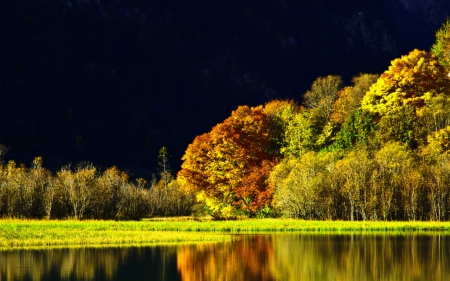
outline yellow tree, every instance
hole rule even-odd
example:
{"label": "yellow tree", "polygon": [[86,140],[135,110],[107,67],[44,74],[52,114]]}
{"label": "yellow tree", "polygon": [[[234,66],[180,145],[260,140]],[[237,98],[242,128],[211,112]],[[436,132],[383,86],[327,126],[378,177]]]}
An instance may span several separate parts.
{"label": "yellow tree", "polygon": [[336,100],[333,105],[333,109],[330,118],[332,122],[336,122],[341,124],[345,122],[348,116],[359,108],[364,97],[366,93],[370,88],[378,79],[378,75],[374,74],[361,74],[352,78],[353,86],[348,86],[344,88],[337,93],[338,96]]}
{"label": "yellow tree", "polygon": [[444,153],[439,155],[432,155],[431,162],[427,163],[428,165],[424,167],[428,201],[430,205],[430,219],[439,221],[448,219],[448,207],[450,198],[450,194],[448,186],[450,185],[450,157],[448,153]]}
{"label": "yellow tree", "polygon": [[355,218],[355,214],[360,214],[363,220],[372,219],[376,218],[375,210],[376,202],[376,190],[373,185],[370,184],[370,180],[373,170],[373,162],[370,158],[366,150],[358,150],[352,151],[342,159],[337,162],[335,168],[335,172],[339,175],[341,183],[341,193],[346,200],[350,207],[349,216],[352,222]]}
{"label": "yellow tree", "polygon": [[412,155],[405,145],[397,142],[390,142],[377,152],[376,151],[375,160],[377,165],[377,169],[373,178],[374,184],[377,188],[381,214],[384,220],[388,219],[395,207],[398,207],[400,202],[396,202],[404,188],[406,175],[412,164]]}
{"label": "yellow tree", "polygon": [[290,217],[308,219],[317,219],[332,218],[334,211],[331,210],[335,197],[333,196],[334,188],[332,181],[327,180],[332,177],[329,165],[333,163],[331,155],[326,154],[324,156],[314,152],[309,152],[299,157],[290,157],[286,158],[274,167],[270,175],[269,181],[275,188],[274,205],[283,214]]}
{"label": "yellow tree", "polygon": [[301,109],[298,104],[291,100],[274,100],[267,103],[264,107],[263,111],[267,116],[269,120],[269,130],[271,137],[271,151],[278,152],[286,148],[288,144],[288,137],[285,133],[290,125],[293,121],[297,113],[299,113]]}
{"label": "yellow tree", "polygon": [[422,108],[425,104],[424,95],[427,94],[433,96],[449,91],[450,81],[447,76],[447,72],[439,62],[437,57],[433,54],[422,51],[416,49],[405,55],[392,61],[389,69],[382,74],[375,84],[372,85],[362,101],[362,109],[377,113],[383,115],[391,111],[394,111],[406,105],[411,105],[417,108]]}
{"label": "yellow tree", "polygon": [[329,75],[325,77],[320,77],[315,80],[311,86],[311,89],[306,92],[303,97],[305,106],[310,109],[316,109],[323,115],[325,119],[328,119],[332,111],[333,104],[338,97],[338,92],[343,86],[343,82],[340,76]]}
{"label": "yellow tree", "polygon": [[207,205],[212,215],[218,217],[233,217],[236,210],[253,215],[271,202],[273,192],[266,182],[270,168],[276,160],[276,153],[271,153],[270,148],[269,121],[261,106],[251,108],[247,106],[240,106],[224,122],[217,125],[210,132],[197,137],[188,147],[183,158],[182,168],[178,175],[178,180],[185,189],[197,192],[197,199]]}

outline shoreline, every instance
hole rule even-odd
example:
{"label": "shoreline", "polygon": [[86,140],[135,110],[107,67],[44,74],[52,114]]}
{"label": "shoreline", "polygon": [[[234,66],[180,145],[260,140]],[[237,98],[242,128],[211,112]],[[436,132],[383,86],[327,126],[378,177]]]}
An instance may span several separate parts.
{"label": "shoreline", "polygon": [[199,221],[188,218],[170,218],[157,220],[151,219],[140,221],[119,221],[39,220],[0,219],[0,250],[27,248],[40,248],[55,247],[59,248],[72,247],[122,247],[164,245],[184,243],[208,243],[234,241],[237,234],[287,234],[291,233],[318,234],[379,234],[450,234],[450,222],[418,222],[342,221],[310,221],[290,219],[251,219],[231,221],[213,221],[209,220]]}

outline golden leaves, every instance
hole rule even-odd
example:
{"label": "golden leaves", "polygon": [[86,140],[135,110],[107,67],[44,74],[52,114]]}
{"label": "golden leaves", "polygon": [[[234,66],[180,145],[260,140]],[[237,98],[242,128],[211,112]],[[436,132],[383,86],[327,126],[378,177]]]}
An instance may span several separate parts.
{"label": "golden leaves", "polygon": [[247,210],[252,214],[262,207],[271,200],[272,192],[268,191],[265,181],[270,170],[271,164],[275,159],[274,155],[269,153],[270,140],[269,135],[270,122],[262,106],[255,107],[241,106],[233,112],[230,117],[214,127],[211,132],[196,137],[188,147],[183,158],[182,170],[177,174],[184,188],[188,190],[202,192],[197,198],[207,204],[216,217],[230,216],[234,207]]}

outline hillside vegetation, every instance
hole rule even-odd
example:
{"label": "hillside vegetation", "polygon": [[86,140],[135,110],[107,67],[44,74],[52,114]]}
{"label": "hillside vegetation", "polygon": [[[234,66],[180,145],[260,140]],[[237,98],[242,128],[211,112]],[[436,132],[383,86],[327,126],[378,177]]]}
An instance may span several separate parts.
{"label": "hillside vegetation", "polygon": [[[65,166],[55,173],[44,169],[42,157],[35,158],[30,168],[9,161],[0,165],[0,216],[26,218],[129,219],[139,219],[144,217],[198,214],[223,219],[246,217],[287,217],[318,220],[448,220],[450,216],[450,68],[450,22],[448,21],[436,32],[436,40],[430,52],[416,49],[392,61],[388,69],[381,74],[360,74],[354,77],[350,85],[345,85],[341,76],[332,75],[318,77],[304,94],[301,103],[291,100],[276,99],[259,106],[240,105],[225,121],[214,126],[210,132],[197,136],[187,148],[182,159],[183,163],[176,177],[171,174],[168,151],[164,146],[159,152],[159,178],[130,180],[128,174],[114,167],[103,171],[86,162],[75,167]],[[2,145],[0,157],[8,150]]]}
{"label": "hillside vegetation", "polygon": [[353,85],[344,86],[341,77],[331,75],[317,78],[303,97],[303,104],[288,100],[275,100],[258,107],[241,106],[227,119],[213,128],[211,132],[199,136],[189,145],[183,158],[182,170],[178,174],[178,181],[186,190],[197,192],[197,199],[205,204],[209,213],[217,218],[229,218],[239,216],[285,216],[297,218],[328,220],[448,220],[450,215],[450,141],[450,86],[448,62],[450,48],[449,39],[450,26],[448,21],[437,33],[436,42],[431,52],[415,50],[392,61],[388,69],[380,75],[361,74],[353,78]]}

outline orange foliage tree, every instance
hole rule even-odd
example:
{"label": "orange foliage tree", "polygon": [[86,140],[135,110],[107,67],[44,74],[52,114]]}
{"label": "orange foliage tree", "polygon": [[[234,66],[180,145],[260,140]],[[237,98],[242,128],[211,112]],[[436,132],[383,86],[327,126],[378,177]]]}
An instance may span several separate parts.
{"label": "orange foliage tree", "polygon": [[208,133],[198,136],[188,147],[183,158],[182,168],[178,175],[178,180],[186,190],[197,192],[197,200],[206,204],[211,214],[216,217],[223,218],[235,216],[237,211],[249,215],[254,215],[260,210],[270,204],[274,191],[266,183],[270,171],[276,160],[276,153],[271,150],[270,122],[262,106],[254,107],[240,106],[224,122],[217,125]]}

